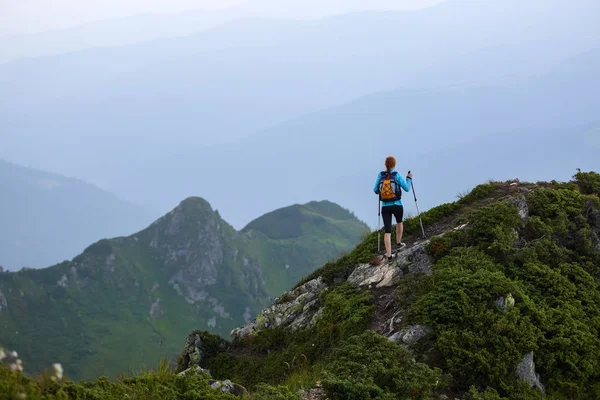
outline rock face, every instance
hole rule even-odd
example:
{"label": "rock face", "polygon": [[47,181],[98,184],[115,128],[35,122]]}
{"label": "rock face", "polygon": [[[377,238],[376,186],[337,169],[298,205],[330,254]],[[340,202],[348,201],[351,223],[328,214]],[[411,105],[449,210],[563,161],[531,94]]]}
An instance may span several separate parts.
{"label": "rock face", "polygon": [[533,352],[529,352],[524,358],[521,363],[517,366],[517,370],[516,372],[520,379],[530,384],[531,387],[535,387],[543,393],[545,393],[545,386],[541,383],[539,375],[535,372],[535,364],[533,360],[534,355]]}
{"label": "rock face", "polygon": [[529,211],[527,201],[525,196],[524,195],[520,195],[512,198],[512,202],[514,203],[518,210],[519,215],[523,221],[527,220],[529,216]]}
{"label": "rock face", "polygon": [[[203,341],[201,336],[197,333],[193,332],[192,334],[188,335],[182,354],[182,359],[183,365],[190,368],[194,366],[198,366],[199,367],[203,359],[204,354],[203,347]],[[227,345],[226,340],[222,340],[219,345],[223,350]]]}
{"label": "rock face", "polygon": [[149,313],[152,318],[155,319],[159,318],[164,315],[164,311],[161,309],[160,304],[160,299],[158,299],[151,305]]}
{"label": "rock face", "polygon": [[225,238],[221,230],[221,219],[206,205],[203,212],[202,224],[193,225],[188,216],[188,209],[193,207],[192,201],[185,201],[151,227],[151,244],[164,251],[163,260],[166,270],[173,271],[168,283],[190,304],[205,303],[210,307],[222,307],[215,298],[209,298],[208,290],[217,284],[218,276],[218,267],[224,264],[225,260],[224,251]]}
{"label": "rock face", "polygon": [[254,321],[247,324],[240,328],[233,330],[231,334],[234,339],[252,336],[265,329],[271,329],[279,327],[288,327],[292,330],[308,327],[319,317],[322,312],[317,306],[319,294],[326,290],[327,286],[321,276],[287,293],[275,302],[272,306],[265,309],[262,312]]}
{"label": "rock face", "polygon": [[430,241],[427,241],[403,250],[397,253],[397,261],[390,263],[383,263],[377,266],[369,264],[362,264],[357,267],[348,278],[349,281],[359,286],[368,286],[372,285],[378,288],[396,286],[408,273],[418,273],[431,274],[432,270],[432,260],[426,252],[425,247]]}

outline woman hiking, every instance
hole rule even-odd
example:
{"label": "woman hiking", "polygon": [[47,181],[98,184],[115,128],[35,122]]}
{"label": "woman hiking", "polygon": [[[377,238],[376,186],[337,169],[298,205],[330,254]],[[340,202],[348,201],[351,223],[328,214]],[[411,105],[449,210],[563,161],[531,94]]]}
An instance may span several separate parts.
{"label": "woman hiking", "polygon": [[392,223],[392,216],[394,216],[396,221],[396,249],[401,249],[407,245],[402,243],[403,227],[403,206],[401,198],[402,194],[402,190],[409,192],[412,179],[412,175],[409,171],[405,180],[395,169],[396,165],[395,157],[386,157],[385,164],[386,170],[379,173],[375,184],[374,191],[379,197],[382,204],[381,213],[383,218],[385,231],[384,240],[386,252],[386,257],[390,263],[394,257],[392,253],[391,239]]}

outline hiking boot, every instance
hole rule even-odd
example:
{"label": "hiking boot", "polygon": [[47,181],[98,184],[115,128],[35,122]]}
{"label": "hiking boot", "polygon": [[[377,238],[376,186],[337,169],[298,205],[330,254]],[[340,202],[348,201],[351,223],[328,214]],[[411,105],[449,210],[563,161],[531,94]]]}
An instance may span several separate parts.
{"label": "hiking boot", "polygon": [[404,249],[406,247],[406,243],[397,243],[394,248],[395,251],[398,251]]}

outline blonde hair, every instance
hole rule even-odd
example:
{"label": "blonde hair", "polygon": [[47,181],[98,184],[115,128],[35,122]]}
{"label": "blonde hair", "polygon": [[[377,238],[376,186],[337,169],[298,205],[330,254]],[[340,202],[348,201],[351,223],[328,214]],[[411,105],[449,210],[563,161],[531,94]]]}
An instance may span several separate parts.
{"label": "blonde hair", "polygon": [[388,157],[387,157],[385,161],[385,165],[388,171],[391,171],[396,165],[396,160],[394,157],[390,156]]}

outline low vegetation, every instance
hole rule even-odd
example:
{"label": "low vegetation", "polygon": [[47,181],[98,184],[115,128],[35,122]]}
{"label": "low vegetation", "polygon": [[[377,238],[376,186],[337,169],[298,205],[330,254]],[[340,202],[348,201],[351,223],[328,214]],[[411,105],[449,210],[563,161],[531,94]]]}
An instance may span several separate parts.
{"label": "low vegetation", "polygon": [[[264,330],[253,336],[229,342],[203,331],[196,332],[202,337],[202,367],[209,369],[213,379],[229,379],[244,386],[253,399],[299,399],[298,389],[322,388],[330,399],[438,399],[441,395],[469,400],[538,399],[600,399],[600,238],[600,174],[578,172],[572,181],[513,185],[508,182],[492,182],[479,186],[456,202],[435,208],[422,214],[423,221],[434,236],[425,248],[435,262],[430,276],[410,276],[396,288],[396,304],[405,309],[402,324],[430,325],[433,357],[422,359],[420,355],[368,329],[376,308],[372,290],[358,288],[344,280],[357,264],[369,262],[377,251],[377,232],[370,234],[353,251],[315,272],[300,283],[322,276],[331,287],[318,298],[324,313],[310,328],[293,332],[276,329]],[[183,379],[174,374],[183,370],[186,363],[181,359],[175,373],[163,365],[158,371],[110,382],[105,379],[79,384],[52,380],[44,376],[34,381],[5,367],[1,371],[3,384],[14,394],[24,393],[31,398],[87,398],[230,398],[211,389],[208,374]],[[536,370],[545,387],[545,394],[516,377],[516,367],[527,353],[533,353]],[[413,241],[419,237],[420,226],[417,218],[406,221],[407,240]]]}

